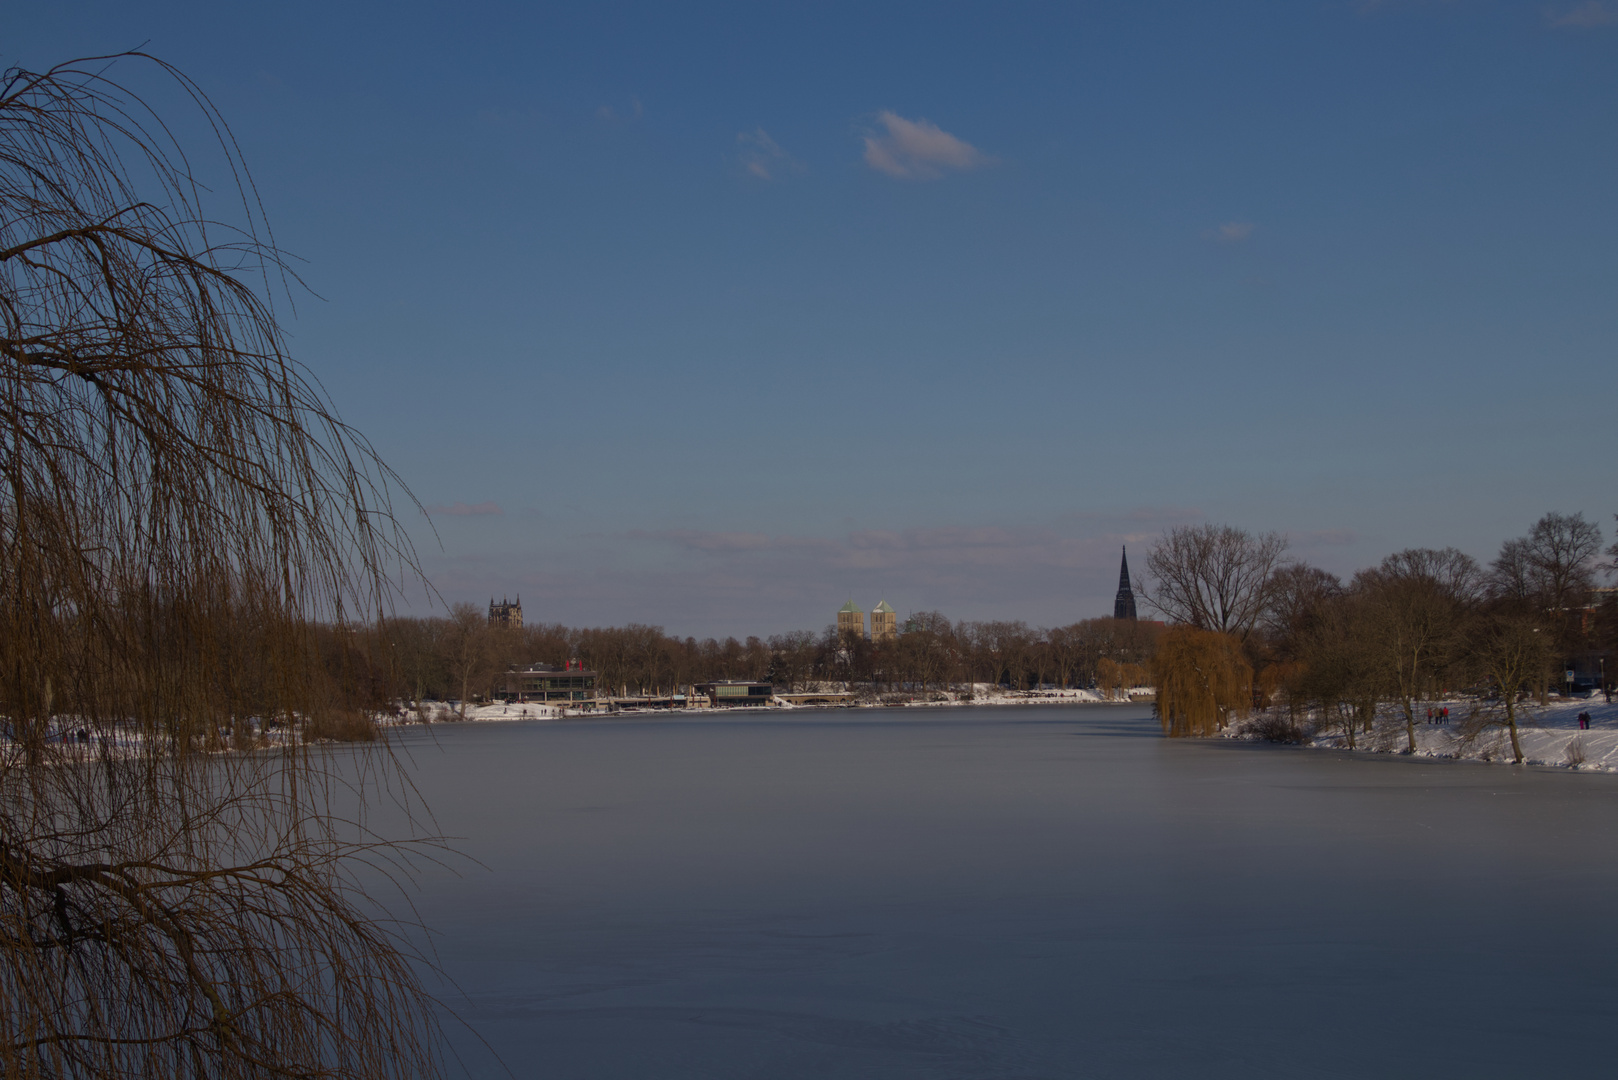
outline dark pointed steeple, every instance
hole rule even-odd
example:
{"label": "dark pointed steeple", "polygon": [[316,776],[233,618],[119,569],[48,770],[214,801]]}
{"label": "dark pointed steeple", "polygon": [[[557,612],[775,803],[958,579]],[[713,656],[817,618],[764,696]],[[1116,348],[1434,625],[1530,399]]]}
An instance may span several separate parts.
{"label": "dark pointed steeple", "polygon": [[1123,552],[1120,573],[1119,588],[1116,595],[1114,617],[1118,619],[1136,620],[1137,616],[1136,606],[1130,581],[1127,560],[1127,548]]}

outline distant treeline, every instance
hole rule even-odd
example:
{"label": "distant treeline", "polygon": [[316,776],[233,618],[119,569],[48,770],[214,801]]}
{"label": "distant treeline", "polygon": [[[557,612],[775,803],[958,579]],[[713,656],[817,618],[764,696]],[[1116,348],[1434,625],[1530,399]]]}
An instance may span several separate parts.
{"label": "distant treeline", "polygon": [[874,641],[830,628],[764,637],[680,638],[651,625],[580,629],[545,623],[517,629],[491,627],[483,610],[462,603],[446,617],[389,619],[365,629],[327,635],[335,680],[376,708],[387,702],[487,698],[501,690],[508,668],[577,662],[598,673],[598,690],[607,695],[666,695],[685,685],[723,679],[767,681],[786,691],[837,683],[876,694],[957,690],[984,683],[1010,688],[1155,686],[1164,727],[1175,735],[1217,731],[1232,716],[1273,705],[1316,728],[1336,726],[1350,737],[1372,729],[1382,711],[1396,709],[1412,742],[1419,703],[1459,689],[1504,699],[1503,724],[1514,725],[1511,703],[1524,690],[1543,696],[1576,667],[1586,686],[1608,671],[1618,632],[1618,599],[1598,585],[1618,557],[1618,544],[1604,550],[1600,528],[1579,515],[1547,514],[1485,566],[1454,548],[1402,550],[1346,580],[1287,556],[1285,538],[1217,525],[1187,526],[1164,533],[1147,554],[1148,579],[1135,590],[1164,623],[1098,618],[1046,630],[1015,621],[952,621],[937,611],[916,612],[902,621],[896,638]]}
{"label": "distant treeline", "polygon": [[1092,686],[1101,681],[1143,682],[1159,627],[1149,622],[1096,618],[1053,629],[1034,629],[1019,621],[952,622],[939,612],[917,612],[904,621],[896,639],[874,641],[830,627],[819,633],[800,631],[760,638],[682,638],[650,625],[576,629],[556,624],[538,624],[512,629],[489,626],[486,615],[473,605],[460,604],[446,617],[389,619],[372,628],[331,636],[332,663],[350,684],[364,684],[373,700],[477,700],[500,691],[509,668],[577,661],[597,673],[600,692],[613,695],[668,694],[685,685],[716,680],[767,681],[786,691],[824,683],[853,684],[878,692],[939,690],[977,682],[1027,688],[1039,685]]}

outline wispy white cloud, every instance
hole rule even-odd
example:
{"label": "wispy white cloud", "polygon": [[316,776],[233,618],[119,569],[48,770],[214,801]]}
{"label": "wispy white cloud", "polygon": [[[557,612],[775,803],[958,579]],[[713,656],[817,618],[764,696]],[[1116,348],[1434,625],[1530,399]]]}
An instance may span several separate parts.
{"label": "wispy white cloud", "polygon": [[490,501],[473,504],[458,501],[451,504],[424,507],[429,514],[449,516],[477,516],[500,515],[504,512],[496,502]]}
{"label": "wispy white cloud", "polygon": [[909,120],[890,111],[881,111],[876,118],[886,133],[871,131],[864,136],[864,160],[871,168],[895,178],[928,180],[939,178],[947,170],[965,171],[992,164],[994,159],[963,140],[925,119]]}
{"label": "wispy white cloud", "polygon": [[609,104],[602,104],[596,111],[597,118],[606,122],[615,122],[621,120],[636,120],[641,118],[644,111],[640,98],[631,96],[629,108],[625,112],[621,112]]}
{"label": "wispy white cloud", "polygon": [[803,165],[785,151],[763,128],[759,127],[755,131],[738,133],[739,159],[747,173],[761,180],[777,179],[783,172],[802,171]]}
{"label": "wispy white cloud", "polygon": [[1586,0],[1588,1],[1558,14],[1553,12],[1548,14],[1550,25],[1557,28],[1585,29],[1618,25],[1618,8],[1600,0]]}
{"label": "wispy white cloud", "polygon": [[1207,230],[1202,234],[1205,239],[1226,243],[1237,243],[1245,241],[1252,235],[1256,228],[1255,223],[1243,221],[1232,221],[1220,225],[1213,229]]}

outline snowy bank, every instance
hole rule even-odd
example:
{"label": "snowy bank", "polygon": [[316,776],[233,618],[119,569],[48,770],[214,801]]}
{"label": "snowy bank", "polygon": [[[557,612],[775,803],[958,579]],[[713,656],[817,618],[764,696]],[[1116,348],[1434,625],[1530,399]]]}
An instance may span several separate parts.
{"label": "snowy bank", "polygon": [[600,705],[586,709],[534,703],[493,703],[468,705],[463,716],[459,707],[442,702],[425,702],[401,708],[396,716],[382,718],[383,723],[391,724],[580,719],[632,716],[672,716],[741,712],[757,713],[794,712],[806,709],[871,709],[901,707],[926,708],[982,705],[1005,706],[1129,703],[1150,700],[1150,688],[1134,688],[1115,698],[1091,689],[1049,689],[1011,691],[997,685],[978,683],[968,692],[929,692],[924,694],[884,694],[838,704],[808,704],[783,701],[779,697],[766,706],[647,708],[623,707],[609,709]]}
{"label": "snowy bank", "polygon": [[[1545,708],[1528,702],[1518,707],[1517,726],[1525,764],[1573,768],[1588,771],[1618,772],[1618,703],[1608,704],[1601,696],[1589,699],[1553,699]],[[1478,703],[1452,700],[1420,703],[1415,728],[1416,756],[1512,763],[1513,757],[1509,731],[1498,723],[1483,725],[1473,713]],[[1396,707],[1380,710],[1375,732],[1357,734],[1352,749],[1341,731],[1309,735],[1303,741],[1305,745],[1373,753],[1406,753],[1408,744],[1402,710]],[[1424,718],[1429,705],[1436,709],[1448,706],[1451,715],[1447,724],[1427,724]],[[1255,721],[1251,720],[1232,726],[1231,737],[1257,738]],[[1591,726],[1586,730],[1579,729],[1577,718],[1582,711],[1590,714]],[[1498,719],[1497,711],[1488,718]]]}

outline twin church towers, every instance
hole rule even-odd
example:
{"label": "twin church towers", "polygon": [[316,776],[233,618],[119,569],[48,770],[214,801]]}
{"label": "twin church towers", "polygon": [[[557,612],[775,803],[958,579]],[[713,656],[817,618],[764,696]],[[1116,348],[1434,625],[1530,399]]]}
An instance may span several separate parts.
{"label": "twin church towers", "polygon": [[[897,637],[897,613],[884,599],[872,610],[870,639],[874,641],[891,640]],[[865,638],[865,613],[855,605],[850,598],[837,612],[837,628],[840,635],[852,634]]]}

